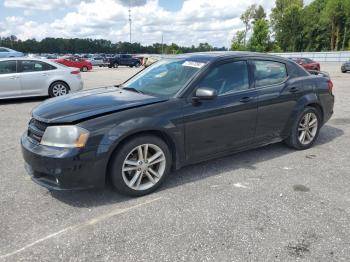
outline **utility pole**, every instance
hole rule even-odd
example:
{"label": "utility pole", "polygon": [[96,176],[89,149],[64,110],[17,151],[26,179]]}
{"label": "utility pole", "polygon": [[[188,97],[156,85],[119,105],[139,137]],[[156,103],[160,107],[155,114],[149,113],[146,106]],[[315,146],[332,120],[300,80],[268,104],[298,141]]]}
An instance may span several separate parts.
{"label": "utility pole", "polygon": [[130,43],[132,43],[132,26],[131,11],[131,4],[129,0],[129,11],[128,9],[129,15],[129,31]]}
{"label": "utility pole", "polygon": [[164,53],[164,44],[163,33],[162,36],[162,56]]}

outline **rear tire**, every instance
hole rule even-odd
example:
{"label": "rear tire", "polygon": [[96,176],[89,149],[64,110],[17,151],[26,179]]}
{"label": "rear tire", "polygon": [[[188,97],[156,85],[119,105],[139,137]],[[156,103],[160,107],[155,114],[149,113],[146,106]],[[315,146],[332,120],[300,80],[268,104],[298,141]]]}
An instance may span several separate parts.
{"label": "rear tire", "polygon": [[290,147],[299,150],[304,150],[308,149],[312,147],[316,141],[318,137],[322,122],[321,114],[316,108],[310,107],[306,107],[299,115],[294,122],[289,136],[284,142]]}
{"label": "rear tire", "polygon": [[113,66],[114,68],[118,68],[119,64],[117,63],[116,62]]}
{"label": "rear tire", "polygon": [[68,85],[66,83],[59,81],[51,84],[49,88],[49,96],[52,97],[56,97],[66,95],[68,94],[70,90]]}
{"label": "rear tire", "polygon": [[141,62],[140,64],[139,62],[135,64],[135,67],[138,68],[141,66]]}
{"label": "rear tire", "polygon": [[171,168],[171,164],[172,159],[170,151],[166,143],[158,137],[150,135],[143,135],[134,137],[126,141],[113,155],[111,159],[109,173],[112,183],[117,190],[119,192],[125,195],[134,196],[142,196],[150,193],[154,191],[163,183]]}
{"label": "rear tire", "polygon": [[87,72],[88,70],[89,69],[85,66],[81,68],[82,73],[83,72]]}

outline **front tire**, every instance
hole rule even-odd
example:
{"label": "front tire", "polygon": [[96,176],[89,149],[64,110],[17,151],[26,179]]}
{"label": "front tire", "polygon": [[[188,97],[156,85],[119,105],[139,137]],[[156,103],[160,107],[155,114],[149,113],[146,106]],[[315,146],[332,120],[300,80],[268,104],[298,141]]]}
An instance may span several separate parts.
{"label": "front tire", "polygon": [[85,66],[81,68],[82,73],[83,72],[87,72],[88,70],[89,69]]}
{"label": "front tire", "polygon": [[140,196],[148,194],[156,190],[164,181],[169,172],[170,172],[172,159],[170,151],[166,143],[161,139],[155,136],[147,135],[143,136],[138,136],[131,139],[124,143],[111,158],[110,175],[112,183],[119,193],[131,196]]}
{"label": "front tire", "polygon": [[289,137],[285,141],[287,145],[295,149],[300,150],[305,150],[311,148],[314,144],[318,137],[321,126],[321,122],[322,120],[320,112],[316,108],[310,107],[306,107],[300,114],[292,126],[292,129]]}
{"label": "front tire", "polygon": [[59,81],[60,82],[54,82],[54,83],[50,85],[49,90],[49,96],[52,97],[56,97],[66,95],[69,93],[69,88],[67,84]]}

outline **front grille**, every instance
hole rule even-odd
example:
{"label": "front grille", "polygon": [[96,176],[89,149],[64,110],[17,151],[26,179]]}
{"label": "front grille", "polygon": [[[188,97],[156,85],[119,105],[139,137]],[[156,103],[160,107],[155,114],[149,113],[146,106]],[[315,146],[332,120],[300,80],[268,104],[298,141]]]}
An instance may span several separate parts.
{"label": "front grille", "polygon": [[38,142],[40,142],[45,131],[49,124],[39,121],[33,118],[32,118],[29,123],[28,130],[28,136],[34,140]]}

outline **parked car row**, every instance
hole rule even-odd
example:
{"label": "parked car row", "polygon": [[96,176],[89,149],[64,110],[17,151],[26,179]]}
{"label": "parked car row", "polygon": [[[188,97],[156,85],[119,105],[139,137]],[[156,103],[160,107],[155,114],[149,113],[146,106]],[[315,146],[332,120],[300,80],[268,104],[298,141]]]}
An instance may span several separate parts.
{"label": "parked car row", "polygon": [[57,97],[78,91],[83,89],[83,82],[79,71],[54,62],[53,61],[33,58],[0,58],[0,98],[14,98],[21,97],[44,96]]}

